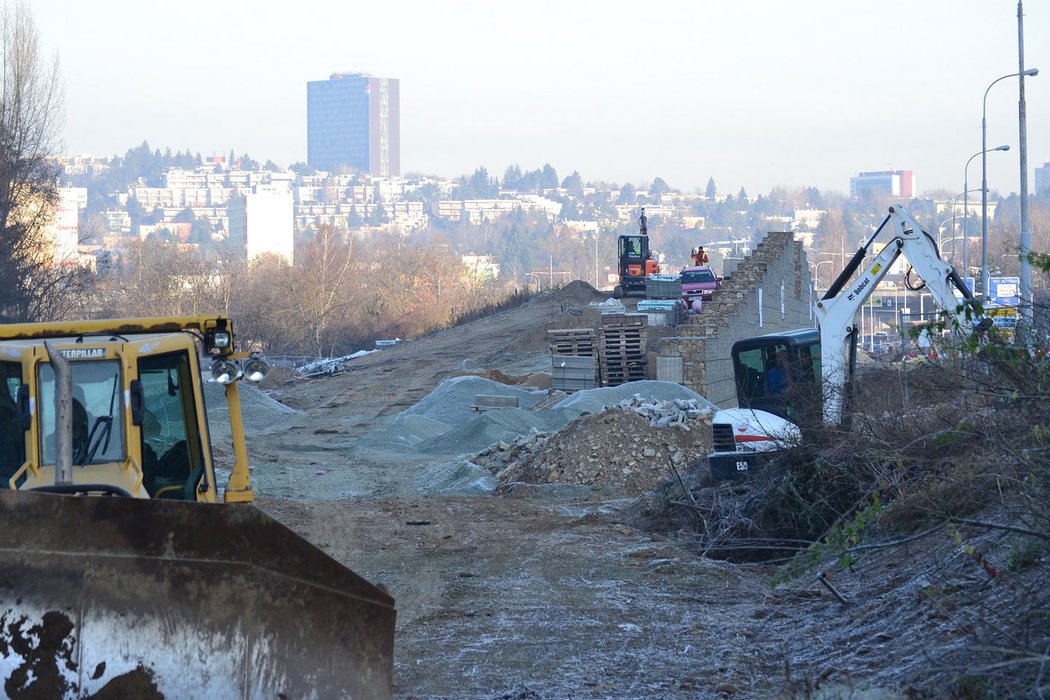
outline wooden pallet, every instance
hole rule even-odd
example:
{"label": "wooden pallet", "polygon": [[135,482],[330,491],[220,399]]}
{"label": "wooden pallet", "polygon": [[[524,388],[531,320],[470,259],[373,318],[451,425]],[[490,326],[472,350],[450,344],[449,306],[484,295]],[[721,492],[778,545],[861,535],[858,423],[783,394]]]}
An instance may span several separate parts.
{"label": "wooden pallet", "polygon": [[629,381],[644,379],[648,368],[647,355],[643,343],[625,347],[607,345],[602,348],[601,357],[601,368],[602,386],[614,386]]}
{"label": "wooden pallet", "polygon": [[646,376],[645,368],[641,367],[627,371],[615,371],[607,369],[603,372],[603,380],[602,384],[605,386],[617,386],[627,382],[644,380]]}
{"label": "wooden pallet", "polygon": [[583,357],[593,357],[597,355],[597,335],[594,329],[587,328],[585,329],[554,329],[548,330],[548,341],[551,355]]}
{"label": "wooden pallet", "polygon": [[648,318],[647,314],[625,313],[623,314],[603,314],[601,331],[599,341],[601,382],[603,386],[616,386],[625,382],[642,380],[646,378],[648,367],[646,351],[646,329]]}
{"label": "wooden pallet", "polygon": [[603,329],[610,328],[646,327],[648,318],[646,314],[632,313],[609,313],[607,314],[602,314],[601,320]]}
{"label": "wooden pallet", "polygon": [[604,339],[601,345],[602,349],[609,352],[616,351],[624,352],[628,351],[644,352],[646,343],[644,338],[624,338],[608,338]]}

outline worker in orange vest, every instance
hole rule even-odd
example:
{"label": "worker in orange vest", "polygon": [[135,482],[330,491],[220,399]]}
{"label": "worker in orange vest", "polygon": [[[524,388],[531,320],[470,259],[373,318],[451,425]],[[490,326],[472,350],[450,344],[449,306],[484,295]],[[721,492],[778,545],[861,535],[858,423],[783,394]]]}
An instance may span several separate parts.
{"label": "worker in orange vest", "polygon": [[709,262],[709,257],[704,250],[702,246],[698,246],[692,250],[694,262],[696,266],[707,266]]}

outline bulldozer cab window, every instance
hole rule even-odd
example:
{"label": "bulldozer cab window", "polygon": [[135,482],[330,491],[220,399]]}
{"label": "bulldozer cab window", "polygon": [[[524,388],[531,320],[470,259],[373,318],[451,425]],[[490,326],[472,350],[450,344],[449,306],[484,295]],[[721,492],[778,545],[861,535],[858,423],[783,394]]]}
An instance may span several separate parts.
{"label": "bulldozer cab window", "polygon": [[22,428],[17,407],[17,391],[22,382],[21,364],[13,362],[0,362],[0,477],[5,481],[11,477],[25,461],[25,434]]}
{"label": "bulldozer cab window", "polygon": [[154,356],[143,357],[138,360],[138,373],[143,389],[144,419],[140,430],[145,490],[153,497],[180,500],[195,500],[196,484],[201,480],[204,465],[194,386],[188,354],[184,351]]}
{"label": "bulldozer cab window", "polygon": [[[73,462],[74,466],[123,461],[125,457],[124,426],[124,404],[122,390],[120,363],[115,360],[96,361],[70,361],[73,387],[72,412]],[[38,370],[41,458],[42,464],[54,464],[56,459],[55,420],[55,377],[51,363],[42,363]]]}

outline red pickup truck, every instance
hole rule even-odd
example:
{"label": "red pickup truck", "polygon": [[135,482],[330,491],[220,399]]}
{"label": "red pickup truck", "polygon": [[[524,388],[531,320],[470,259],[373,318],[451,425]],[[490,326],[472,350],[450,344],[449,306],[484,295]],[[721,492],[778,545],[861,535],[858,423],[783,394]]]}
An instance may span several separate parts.
{"label": "red pickup truck", "polygon": [[687,307],[698,312],[700,304],[693,306],[694,301],[707,301],[711,299],[714,292],[720,288],[721,278],[717,277],[709,267],[703,266],[690,266],[682,269],[680,276],[683,298]]}

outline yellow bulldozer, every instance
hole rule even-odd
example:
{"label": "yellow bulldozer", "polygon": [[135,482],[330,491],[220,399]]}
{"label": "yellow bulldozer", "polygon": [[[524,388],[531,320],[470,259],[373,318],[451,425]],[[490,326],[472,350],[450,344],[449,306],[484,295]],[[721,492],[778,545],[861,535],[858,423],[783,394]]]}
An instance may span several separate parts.
{"label": "yellow bulldozer", "polygon": [[[238,388],[238,382],[263,380],[269,367],[258,355],[235,352],[232,321],[220,316],[0,325],[0,474],[8,488],[0,490],[0,679],[7,697],[274,698],[382,698],[392,696],[394,599],[254,507]],[[205,410],[202,358],[209,358],[211,379],[225,386],[234,462],[221,497]]]}

